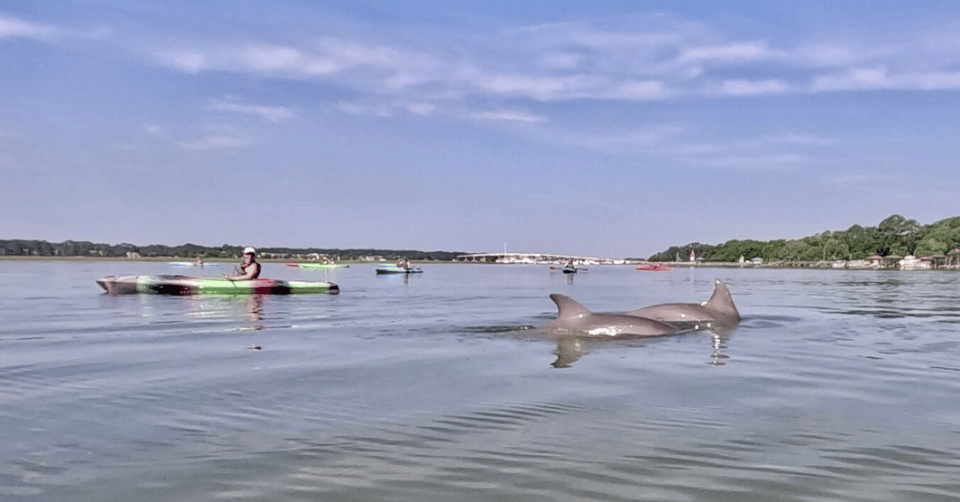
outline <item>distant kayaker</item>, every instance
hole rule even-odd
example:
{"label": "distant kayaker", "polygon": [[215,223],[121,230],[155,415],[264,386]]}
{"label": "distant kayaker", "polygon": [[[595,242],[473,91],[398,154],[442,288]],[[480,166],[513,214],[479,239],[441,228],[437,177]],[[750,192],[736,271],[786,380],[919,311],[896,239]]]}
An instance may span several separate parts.
{"label": "distant kayaker", "polygon": [[203,267],[204,265],[204,261],[202,256],[200,255],[198,255],[195,264],[198,266]]}
{"label": "distant kayaker", "polygon": [[396,266],[404,269],[408,270],[412,267],[410,267],[410,263],[408,259],[404,257],[401,258],[397,260]]}
{"label": "distant kayaker", "polygon": [[226,278],[232,280],[251,280],[259,277],[261,270],[261,264],[256,261],[256,250],[252,247],[248,247],[244,249],[243,262],[239,265],[240,273],[238,274],[225,275]]}

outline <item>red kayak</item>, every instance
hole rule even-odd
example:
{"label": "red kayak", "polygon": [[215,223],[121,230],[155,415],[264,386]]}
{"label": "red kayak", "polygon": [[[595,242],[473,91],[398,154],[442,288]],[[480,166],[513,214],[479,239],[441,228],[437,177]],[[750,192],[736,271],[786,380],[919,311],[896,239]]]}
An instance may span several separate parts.
{"label": "red kayak", "polygon": [[636,269],[640,271],[657,272],[668,272],[673,270],[673,267],[660,263],[644,263],[636,266]]}

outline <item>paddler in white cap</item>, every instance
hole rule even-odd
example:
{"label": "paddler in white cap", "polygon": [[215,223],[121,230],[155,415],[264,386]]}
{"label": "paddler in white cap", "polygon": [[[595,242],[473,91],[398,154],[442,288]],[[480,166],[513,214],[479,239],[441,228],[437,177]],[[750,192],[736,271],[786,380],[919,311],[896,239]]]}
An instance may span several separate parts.
{"label": "paddler in white cap", "polygon": [[259,277],[261,269],[261,264],[256,261],[256,249],[252,247],[246,247],[243,252],[243,261],[239,266],[240,273],[236,274],[225,275],[224,277],[231,280],[251,280]]}

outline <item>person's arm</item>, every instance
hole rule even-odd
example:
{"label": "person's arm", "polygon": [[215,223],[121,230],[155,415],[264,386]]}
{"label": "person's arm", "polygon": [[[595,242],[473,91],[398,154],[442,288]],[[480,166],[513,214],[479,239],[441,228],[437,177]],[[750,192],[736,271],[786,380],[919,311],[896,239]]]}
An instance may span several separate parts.
{"label": "person's arm", "polygon": [[238,274],[226,275],[225,278],[232,280],[251,280],[260,267],[260,263],[256,262],[249,265],[242,274]]}

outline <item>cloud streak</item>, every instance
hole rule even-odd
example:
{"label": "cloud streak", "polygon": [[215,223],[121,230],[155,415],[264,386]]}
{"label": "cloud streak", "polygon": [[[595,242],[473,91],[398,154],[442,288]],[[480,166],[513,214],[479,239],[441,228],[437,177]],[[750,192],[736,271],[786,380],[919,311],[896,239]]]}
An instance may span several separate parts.
{"label": "cloud streak", "polygon": [[178,147],[184,150],[196,152],[203,152],[227,150],[234,150],[250,146],[252,142],[243,134],[231,127],[209,127],[206,131],[194,139],[181,141],[177,143]]}
{"label": "cloud streak", "polygon": [[488,121],[525,122],[526,123],[536,123],[546,121],[543,117],[539,116],[520,110],[494,110],[492,111],[485,111],[469,114],[469,117],[477,120]]}
{"label": "cloud streak", "polygon": [[34,23],[13,17],[0,14],[0,40],[7,38],[22,38],[49,41],[55,38],[60,34],[60,30],[54,27],[44,24]]}
{"label": "cloud streak", "polygon": [[256,116],[275,123],[292,118],[296,115],[290,108],[279,106],[272,106],[252,104],[241,102],[235,99],[227,99],[225,100],[215,100],[210,104],[214,110]]}

